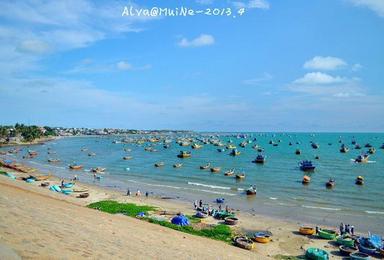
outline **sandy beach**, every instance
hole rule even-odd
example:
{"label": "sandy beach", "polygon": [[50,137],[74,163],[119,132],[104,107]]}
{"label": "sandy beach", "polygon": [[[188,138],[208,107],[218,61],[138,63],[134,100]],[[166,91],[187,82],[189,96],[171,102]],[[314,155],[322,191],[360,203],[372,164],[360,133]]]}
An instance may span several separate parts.
{"label": "sandy beach", "polygon": [[[149,197],[129,197],[116,191],[81,183],[75,185],[77,189],[88,189],[90,196],[84,199],[77,198],[76,194],[66,195],[53,192],[46,188],[39,186],[40,182],[30,184],[19,180],[13,180],[5,176],[0,176],[0,207],[1,225],[0,250],[6,255],[25,258],[53,258],[68,259],[89,257],[90,258],[120,258],[163,259],[174,257],[185,259],[201,258],[206,259],[279,259],[279,256],[300,256],[305,253],[305,249],[312,246],[322,248],[330,252],[332,259],[341,259],[337,247],[327,241],[299,235],[297,231],[300,223],[287,222],[254,214],[236,212],[240,222],[235,228],[235,233],[245,233],[257,230],[267,230],[273,233],[272,242],[267,244],[256,244],[255,249],[247,251],[219,241],[191,235],[122,215],[113,215],[86,208],[89,203],[107,199],[123,202],[132,202],[138,204],[152,205],[169,212],[182,212],[186,214],[193,214],[192,206],[187,205],[178,201]],[[59,179],[52,177],[49,184],[59,184]],[[24,173],[12,172],[18,177],[28,176]],[[216,222],[210,217],[206,222]]]}

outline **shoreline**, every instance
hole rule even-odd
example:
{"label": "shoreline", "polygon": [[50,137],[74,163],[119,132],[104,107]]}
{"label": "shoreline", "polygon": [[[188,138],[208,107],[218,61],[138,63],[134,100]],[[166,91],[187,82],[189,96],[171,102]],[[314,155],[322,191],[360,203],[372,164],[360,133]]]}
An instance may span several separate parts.
{"label": "shoreline", "polygon": [[[273,233],[272,243],[266,244],[256,244],[257,249],[250,252],[260,254],[266,258],[279,255],[292,256],[296,256],[305,254],[304,249],[308,247],[318,247],[330,251],[330,247],[334,252],[338,251],[336,247],[328,243],[330,241],[310,238],[305,236],[297,235],[299,224],[293,222],[280,220],[272,217],[268,217],[261,215],[244,212],[236,212],[237,217],[240,219],[239,224],[236,228],[236,232],[244,233],[253,232],[257,230],[266,230]],[[134,203],[142,205],[149,205],[171,212],[180,212],[191,215],[195,212],[192,207],[183,202],[175,199],[165,200],[158,197],[142,197],[126,196],[121,192],[109,188],[101,187],[97,185],[87,184],[78,181],[76,185],[80,189],[84,188],[89,190],[90,196],[85,199],[76,198],[73,194],[69,195],[57,194],[45,188],[39,187],[38,182],[30,184],[17,180],[15,181],[27,189],[31,187],[42,196],[46,196],[58,198],[62,201],[70,202],[83,207],[91,203],[103,200],[112,200],[125,203]],[[50,184],[59,184],[60,179],[54,176],[50,180]],[[17,177],[28,175],[24,173],[18,173],[7,169],[7,172],[14,172]],[[331,256],[335,259],[339,259],[337,253]],[[0,182],[2,185],[3,179],[8,177],[2,176]]]}
{"label": "shoreline", "polygon": [[10,147],[14,146],[17,147],[21,146],[38,145],[42,145],[48,142],[56,140],[63,138],[63,136],[49,136],[47,137],[39,138],[34,140],[30,142],[25,142],[7,143],[0,143],[0,148],[3,147]]}

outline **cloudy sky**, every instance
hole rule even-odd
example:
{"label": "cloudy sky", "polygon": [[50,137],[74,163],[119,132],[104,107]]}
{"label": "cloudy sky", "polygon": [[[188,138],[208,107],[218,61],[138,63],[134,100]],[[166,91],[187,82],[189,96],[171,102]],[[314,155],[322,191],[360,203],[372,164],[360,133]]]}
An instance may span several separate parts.
{"label": "cloudy sky", "polygon": [[[16,122],[40,125],[86,127],[111,127],[145,129],[178,129],[236,131],[384,131],[384,0],[294,0],[290,1],[266,0],[195,0],[164,1],[160,6],[159,1],[92,1],[88,0],[56,1],[31,0],[27,1],[0,1],[0,124],[12,124]],[[143,8],[161,7],[176,8],[182,5],[199,11],[208,8],[231,8],[233,15],[227,16],[159,17],[137,16],[122,16],[124,7]],[[245,8],[242,16],[236,11]]]}

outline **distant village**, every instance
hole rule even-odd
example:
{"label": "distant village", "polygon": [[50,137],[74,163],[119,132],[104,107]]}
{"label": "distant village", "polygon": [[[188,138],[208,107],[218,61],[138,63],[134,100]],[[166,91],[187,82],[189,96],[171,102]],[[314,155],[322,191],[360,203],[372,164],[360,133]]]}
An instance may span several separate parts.
{"label": "distant village", "polygon": [[137,130],[127,129],[105,128],[98,129],[94,128],[78,128],[70,127],[72,128],[60,127],[36,126],[35,125],[29,126],[22,124],[17,123],[13,126],[0,126],[0,144],[15,144],[32,143],[41,140],[48,140],[56,137],[81,136],[97,135],[98,136],[118,135],[137,134],[151,134],[149,135],[186,133],[190,131],[162,130]]}

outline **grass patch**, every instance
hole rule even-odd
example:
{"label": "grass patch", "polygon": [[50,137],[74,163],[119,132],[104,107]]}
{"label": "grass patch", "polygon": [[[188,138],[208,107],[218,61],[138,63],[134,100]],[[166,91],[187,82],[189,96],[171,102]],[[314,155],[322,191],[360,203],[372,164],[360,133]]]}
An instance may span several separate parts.
{"label": "grass patch", "polygon": [[136,217],[140,212],[144,212],[147,215],[149,211],[153,211],[157,208],[151,206],[143,205],[138,205],[131,203],[121,203],[114,201],[106,200],[108,201],[102,201],[93,203],[88,205],[88,207],[112,214],[118,214],[118,213],[133,217]]}
{"label": "grass patch", "polygon": [[148,222],[156,224],[176,230],[186,233],[199,236],[207,237],[212,239],[219,240],[227,242],[230,242],[232,237],[232,232],[230,228],[228,226],[220,224],[215,226],[211,228],[207,228],[199,230],[194,229],[192,226],[181,226],[173,224],[167,221],[161,221],[154,219],[150,218],[146,218]]}
{"label": "grass patch", "polygon": [[[121,203],[114,201],[109,200],[93,203],[88,205],[88,207],[112,214],[123,214],[128,216],[135,217],[141,212],[145,213],[146,217],[142,218],[142,220],[152,223],[156,224],[176,230],[182,232],[194,235],[201,236],[213,239],[227,242],[231,242],[232,236],[232,232],[231,228],[226,225],[220,224],[212,227],[201,229],[196,229],[192,226],[181,226],[173,224],[167,221],[158,220],[148,217],[148,212],[156,210],[156,207],[149,206],[145,205],[140,206],[132,203]],[[196,224],[201,222],[201,219],[191,216],[187,216],[192,224]]]}

